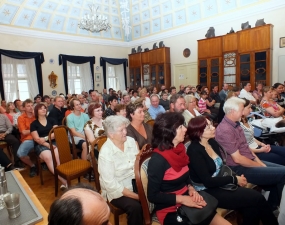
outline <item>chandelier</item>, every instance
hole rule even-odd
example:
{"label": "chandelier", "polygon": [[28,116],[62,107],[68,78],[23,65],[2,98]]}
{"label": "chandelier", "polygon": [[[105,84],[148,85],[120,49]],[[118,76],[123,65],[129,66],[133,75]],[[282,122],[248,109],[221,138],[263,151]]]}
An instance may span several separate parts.
{"label": "chandelier", "polygon": [[80,29],[84,29],[89,31],[94,32],[106,31],[111,28],[111,26],[108,22],[108,20],[106,16],[100,15],[97,13],[99,6],[96,8],[94,3],[90,5],[89,6],[91,12],[88,14],[86,13],[81,19],[79,24],[78,25]]}

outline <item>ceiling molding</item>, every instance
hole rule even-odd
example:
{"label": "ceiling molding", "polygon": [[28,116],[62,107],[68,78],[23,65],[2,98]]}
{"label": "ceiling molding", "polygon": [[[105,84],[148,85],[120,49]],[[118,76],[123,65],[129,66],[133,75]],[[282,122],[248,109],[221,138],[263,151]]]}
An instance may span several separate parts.
{"label": "ceiling molding", "polygon": [[[285,7],[285,1],[274,0],[257,5],[241,10],[230,12],[221,16],[217,16],[212,18],[206,19],[202,21],[179,28],[175,28],[169,31],[163,32],[143,38],[129,42],[113,40],[107,40],[94,37],[87,37],[72,35],[49,32],[40,31],[36,30],[26,29],[4,25],[0,25],[0,33],[19,36],[30,37],[53,40],[64,41],[89,44],[110,46],[121,47],[132,47],[145,44],[151,42],[156,42],[160,40],[192,32],[203,29],[205,29],[205,34],[209,26],[215,26],[223,24],[225,21],[230,22],[235,20],[240,20],[240,23],[245,22],[247,17],[248,18],[252,16],[258,15],[257,19],[262,19],[262,14],[271,11]],[[264,22],[270,23],[267,18]],[[205,37],[201,37],[202,40]]]}

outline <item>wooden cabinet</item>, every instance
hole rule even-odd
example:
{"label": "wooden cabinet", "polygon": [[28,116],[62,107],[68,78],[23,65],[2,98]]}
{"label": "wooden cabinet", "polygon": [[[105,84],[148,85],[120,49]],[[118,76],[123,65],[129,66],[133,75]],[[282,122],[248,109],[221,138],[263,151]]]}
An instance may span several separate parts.
{"label": "wooden cabinet", "polygon": [[171,84],[171,75],[170,52],[170,47],[163,47],[157,49],[151,50],[147,52],[137,53],[129,55],[130,80],[130,88],[136,89],[139,87],[156,87],[159,91],[162,84],[169,88]]}
{"label": "wooden cabinet", "polygon": [[253,88],[255,88],[257,83],[261,82],[265,85],[270,85],[272,66],[272,37],[273,25],[270,24],[253,28],[246,30],[238,31],[238,32],[208,39],[198,40],[198,80],[200,84],[211,88],[215,85],[219,85],[220,89],[224,83],[227,83],[233,86],[242,86],[242,83],[246,82],[250,82]]}

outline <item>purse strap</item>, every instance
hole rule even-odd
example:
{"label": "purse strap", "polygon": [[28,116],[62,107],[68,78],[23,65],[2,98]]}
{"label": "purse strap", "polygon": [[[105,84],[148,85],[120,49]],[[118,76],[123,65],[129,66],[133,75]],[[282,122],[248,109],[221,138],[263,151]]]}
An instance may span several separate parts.
{"label": "purse strap", "polygon": [[218,145],[221,151],[221,154],[224,155],[223,160],[223,164],[226,165],[227,155],[227,153],[221,145],[216,141],[216,142]]}

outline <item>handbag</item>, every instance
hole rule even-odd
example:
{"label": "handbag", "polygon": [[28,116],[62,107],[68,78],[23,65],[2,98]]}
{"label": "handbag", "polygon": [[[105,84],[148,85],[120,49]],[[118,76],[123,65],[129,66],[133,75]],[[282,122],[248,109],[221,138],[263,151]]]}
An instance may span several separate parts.
{"label": "handbag", "polygon": [[[227,154],[226,152],[221,145],[217,142],[216,142],[221,150],[225,156],[225,158],[223,158],[223,164],[220,169],[219,174],[218,172],[217,177],[232,176],[232,177],[234,181],[234,176],[236,176],[236,174],[231,168],[226,165]],[[226,190],[233,191],[237,190],[238,186],[237,184],[231,183],[232,184],[227,184],[219,188]]]}
{"label": "handbag", "polygon": [[181,219],[189,225],[192,225],[199,224],[206,220],[215,215],[217,206],[218,206],[218,200],[206,192],[205,191],[201,191],[199,192],[198,192],[203,198],[207,204],[206,206],[202,208],[198,208],[190,207],[183,205],[177,208],[177,213],[179,217],[177,217],[177,220]]}

